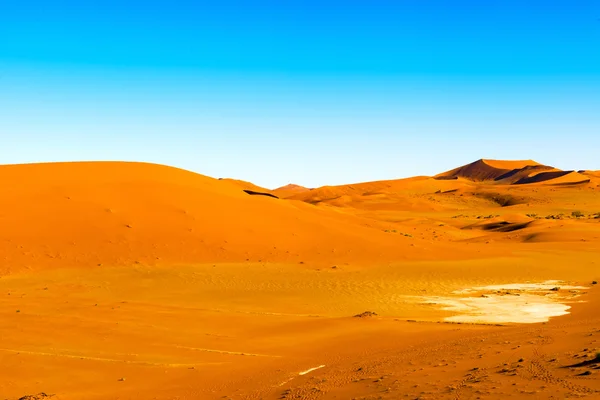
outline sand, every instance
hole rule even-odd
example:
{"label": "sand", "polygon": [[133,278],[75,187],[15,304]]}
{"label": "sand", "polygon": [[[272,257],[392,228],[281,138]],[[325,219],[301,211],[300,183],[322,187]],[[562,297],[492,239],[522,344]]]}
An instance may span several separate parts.
{"label": "sand", "polygon": [[[62,163],[0,166],[3,189],[0,208],[0,399],[14,399],[44,393],[55,399],[335,399],[579,398],[600,398],[600,361],[595,358],[600,348],[599,280],[600,276],[600,201],[598,176],[581,172],[590,182],[562,185],[548,181],[523,184],[423,177],[303,190],[292,187],[286,199],[249,195],[243,191],[258,188],[247,182],[220,180],[169,167],[138,163]],[[513,169],[538,163],[481,160],[494,169]]]}

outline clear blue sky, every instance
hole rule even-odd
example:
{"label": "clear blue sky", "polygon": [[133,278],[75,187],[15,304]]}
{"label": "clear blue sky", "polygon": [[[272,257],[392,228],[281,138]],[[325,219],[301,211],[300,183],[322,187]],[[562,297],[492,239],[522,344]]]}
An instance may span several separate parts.
{"label": "clear blue sky", "polygon": [[600,5],[599,1],[455,0],[385,0],[160,1],[41,1],[3,0],[0,9],[0,163],[76,160],[133,160],[169,164],[216,177],[238,177],[270,188],[293,182],[311,187],[437,173],[480,158],[518,159],[530,158],[565,169],[600,169]]}

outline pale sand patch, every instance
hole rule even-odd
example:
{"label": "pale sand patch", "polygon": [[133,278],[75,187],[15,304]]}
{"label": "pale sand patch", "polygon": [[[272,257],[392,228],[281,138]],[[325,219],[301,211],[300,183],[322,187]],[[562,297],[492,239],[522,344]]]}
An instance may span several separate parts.
{"label": "pale sand patch", "polygon": [[473,294],[481,293],[480,297],[427,297],[422,304],[436,304],[442,306],[442,310],[459,313],[460,314],[444,318],[448,322],[480,323],[534,323],[547,322],[549,318],[568,314],[571,307],[564,303],[578,296],[578,291],[589,288],[582,286],[566,285],[561,281],[552,280],[541,283],[514,283],[470,288],[452,292],[456,294]]}
{"label": "pale sand patch", "polygon": [[[321,366],[314,367],[304,371],[298,373],[299,376],[303,376],[308,374],[316,370],[318,370],[323,368],[327,365],[319,365]],[[278,385],[278,387],[280,387],[288,383],[294,379],[294,377],[292,377],[290,378]]]}
{"label": "pale sand patch", "polygon": [[315,367],[299,373],[300,376],[302,376],[314,371],[325,367],[325,365],[322,365]]}

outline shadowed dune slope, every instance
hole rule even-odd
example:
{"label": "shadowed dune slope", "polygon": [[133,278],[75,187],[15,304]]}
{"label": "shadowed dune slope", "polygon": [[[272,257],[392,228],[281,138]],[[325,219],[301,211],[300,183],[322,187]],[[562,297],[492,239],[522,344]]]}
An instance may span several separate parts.
{"label": "shadowed dune slope", "polygon": [[4,194],[0,199],[0,273],[56,266],[78,266],[191,263],[224,261],[315,262],[374,262],[385,259],[404,259],[419,256],[420,250],[410,246],[408,240],[385,234],[367,219],[299,202],[278,200],[264,196],[250,196],[231,183],[174,168],[152,164],[103,162],[99,163],[61,163],[0,166],[0,178]]}
{"label": "shadowed dune slope", "polygon": [[518,184],[544,183],[547,184],[570,184],[585,183],[590,181],[590,178],[580,173],[573,171],[551,171],[547,172],[541,172],[534,175],[522,178],[513,183]]}
{"label": "shadowed dune slope", "polygon": [[519,169],[514,169],[509,172],[494,179],[494,181],[500,184],[513,184],[518,183],[523,180],[529,179],[535,176],[539,175],[544,172],[553,172],[562,173],[563,171],[558,170],[548,166],[540,165],[533,166],[527,166],[523,168]]}

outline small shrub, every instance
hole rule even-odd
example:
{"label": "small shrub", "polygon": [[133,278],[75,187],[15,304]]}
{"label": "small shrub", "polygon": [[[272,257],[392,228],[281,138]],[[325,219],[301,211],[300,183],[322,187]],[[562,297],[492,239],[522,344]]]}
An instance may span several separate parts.
{"label": "small shrub", "polygon": [[375,312],[370,311],[366,311],[364,312],[353,316],[356,318],[364,318],[373,317],[379,315]]}
{"label": "small shrub", "polygon": [[585,214],[583,212],[579,211],[573,211],[571,214],[572,217],[576,218],[580,218],[584,216]]}

